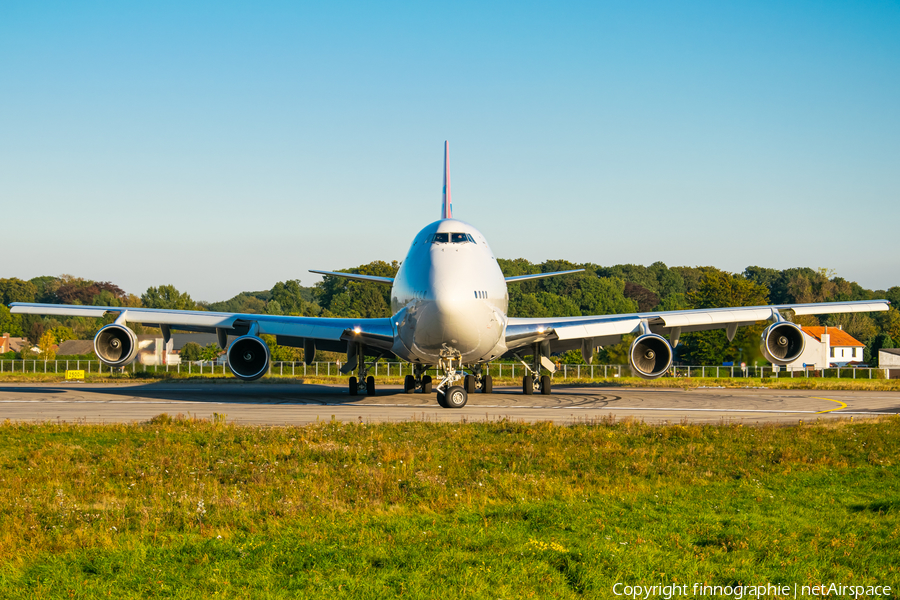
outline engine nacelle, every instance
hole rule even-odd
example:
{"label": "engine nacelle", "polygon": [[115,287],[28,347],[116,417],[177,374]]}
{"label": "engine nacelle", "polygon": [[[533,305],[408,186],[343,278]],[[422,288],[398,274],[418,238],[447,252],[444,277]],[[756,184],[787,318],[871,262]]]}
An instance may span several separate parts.
{"label": "engine nacelle", "polygon": [[652,379],[664,375],[672,364],[673,356],[672,349],[667,340],[658,334],[646,334],[638,337],[633,343],[629,352],[629,358],[633,373],[645,379]]}
{"label": "engine nacelle", "polygon": [[136,358],[138,351],[138,344],[136,335],[131,329],[123,325],[112,323],[100,329],[94,339],[94,350],[99,360],[108,366],[116,368],[128,365]]}
{"label": "engine nacelle", "polygon": [[258,379],[267,373],[270,361],[270,354],[267,344],[261,338],[251,335],[245,335],[234,340],[228,348],[226,355],[229,368],[236,377],[248,381],[252,381]]}
{"label": "engine nacelle", "polygon": [[800,327],[790,322],[782,321],[766,328],[761,334],[760,347],[765,358],[774,365],[787,365],[800,357],[805,347],[804,335]]}

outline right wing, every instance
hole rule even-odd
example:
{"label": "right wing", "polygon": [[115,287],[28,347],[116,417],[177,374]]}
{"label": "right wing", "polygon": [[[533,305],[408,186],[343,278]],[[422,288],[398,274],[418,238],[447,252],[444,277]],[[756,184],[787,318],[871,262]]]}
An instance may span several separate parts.
{"label": "right wing", "polygon": [[644,323],[654,333],[667,334],[675,339],[682,333],[725,328],[732,338],[737,327],[750,325],[773,318],[775,312],[791,310],[796,315],[805,315],[884,311],[889,309],[890,302],[886,300],[859,301],[718,308],[592,316],[533,318],[509,318],[506,330],[507,348],[511,351],[535,343],[548,341],[552,352],[560,352],[583,347],[582,341],[588,341],[596,346],[606,346],[618,343],[623,335],[640,332]]}
{"label": "right wing", "polygon": [[395,279],[388,277],[375,276],[350,273],[315,270],[310,270],[311,273],[340,277],[359,281],[380,283],[383,284],[392,285]]}

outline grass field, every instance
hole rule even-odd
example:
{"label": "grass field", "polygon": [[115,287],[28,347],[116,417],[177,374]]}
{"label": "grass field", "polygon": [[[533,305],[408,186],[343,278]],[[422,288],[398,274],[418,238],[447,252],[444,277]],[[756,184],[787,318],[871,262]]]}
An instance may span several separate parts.
{"label": "grass field", "polygon": [[900,587],[900,479],[898,475],[898,418],[858,423],[834,422],[796,427],[650,426],[628,421],[566,427],[508,422],[459,425],[414,422],[378,425],[329,423],[297,428],[254,428],[160,416],[141,425],[3,424],[0,429],[0,598],[172,597],[359,598],[610,598],[613,584],[867,584]]}

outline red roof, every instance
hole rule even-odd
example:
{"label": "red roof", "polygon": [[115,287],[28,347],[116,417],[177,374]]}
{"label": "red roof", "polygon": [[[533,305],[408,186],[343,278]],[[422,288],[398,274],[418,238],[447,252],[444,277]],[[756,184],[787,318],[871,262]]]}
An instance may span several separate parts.
{"label": "red roof", "polygon": [[803,326],[802,331],[817,340],[821,342],[821,336],[826,333],[830,336],[830,346],[835,347],[864,347],[865,345],[857,340],[841,329],[833,327],[827,327],[821,326],[809,327]]}

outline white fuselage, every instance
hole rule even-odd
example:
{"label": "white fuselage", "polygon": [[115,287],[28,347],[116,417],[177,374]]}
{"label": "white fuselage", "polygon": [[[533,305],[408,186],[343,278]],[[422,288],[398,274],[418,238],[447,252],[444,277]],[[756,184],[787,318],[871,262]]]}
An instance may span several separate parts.
{"label": "white fuselage", "polygon": [[484,236],[471,225],[455,219],[443,219],[426,226],[416,236],[395,278],[391,293],[395,340],[393,351],[401,358],[419,364],[436,364],[441,357],[454,356],[467,365],[496,359],[506,351],[504,336],[507,319],[508,293],[506,282],[498,264]]}

